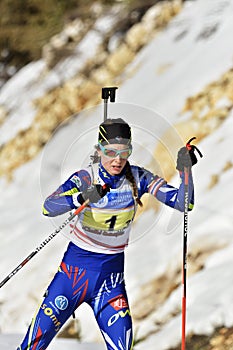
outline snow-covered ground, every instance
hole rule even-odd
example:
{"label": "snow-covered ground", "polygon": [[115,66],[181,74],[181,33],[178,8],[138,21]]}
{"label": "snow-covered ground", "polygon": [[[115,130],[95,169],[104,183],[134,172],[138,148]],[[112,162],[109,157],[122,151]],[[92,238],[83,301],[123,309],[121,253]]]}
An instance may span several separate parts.
{"label": "snow-covered ground", "polygon": [[[233,48],[232,34],[233,30],[233,0],[197,0],[186,1],[180,14],[172,20],[168,27],[147,45],[128,68],[129,73],[137,67],[136,73],[124,82],[117,93],[117,103],[109,105],[109,113],[114,116],[122,115],[133,126],[134,153],[131,161],[146,167],[150,162],[157,164],[153,156],[153,151],[162,134],[169,125],[179,120],[181,110],[187,97],[198,92],[207,84],[217,79],[232,66]],[[208,334],[216,327],[222,325],[233,326],[233,277],[230,267],[233,261],[233,208],[231,204],[233,168],[223,172],[223,168],[227,161],[233,161],[233,113],[221,126],[198,145],[205,156],[193,169],[196,191],[196,207],[189,217],[189,249],[215,247],[214,252],[208,257],[203,270],[188,278],[187,307],[187,333]],[[96,139],[97,126],[101,121],[102,105],[82,113],[58,131],[37,157],[17,170],[11,184],[0,178],[0,210],[1,214],[0,229],[0,275],[2,279],[55,229],[67,216],[47,220],[41,214],[41,203],[71,172],[77,170],[87,162]],[[182,215],[175,213],[168,208],[162,207],[158,215],[148,209],[135,223],[131,242],[126,253],[126,276],[129,298],[132,303],[139,295],[143,304],[143,294],[140,288],[145,283],[165,272],[168,266],[181,264],[182,246]],[[0,290],[0,331],[6,336],[11,333],[24,333],[44,290],[55,272],[67,244],[66,235],[59,235]],[[136,349],[149,349],[166,350],[180,341],[181,319],[180,311],[181,299],[181,288],[177,288],[163,305],[142,322],[139,328],[139,334],[146,334],[150,329],[155,333],[137,345]],[[24,104],[21,93],[28,96],[28,104],[35,95],[28,92],[33,83],[36,92],[35,78],[44,62],[38,62],[27,67],[10,80],[0,92],[0,103],[10,102],[13,95],[19,104]],[[33,120],[33,109],[25,107],[18,119],[14,105],[9,119],[0,129],[4,141],[11,138],[13,134]],[[77,313],[81,321],[83,342],[93,342],[100,337],[92,312],[84,304]],[[219,182],[210,191],[207,187],[213,174],[219,174]],[[41,80],[39,85],[40,95],[52,84],[47,77],[45,81]],[[204,39],[200,34],[216,27],[212,35]],[[178,185],[178,175],[172,179],[172,184]],[[165,324],[156,330],[156,320]],[[174,129],[174,137],[181,143],[179,136]],[[14,132],[10,129],[10,118],[14,124]],[[162,74],[157,73],[166,65],[167,69]],[[163,164],[158,164],[160,171],[163,176]],[[17,81],[21,87],[17,89]],[[171,146],[167,144],[168,151]]]}

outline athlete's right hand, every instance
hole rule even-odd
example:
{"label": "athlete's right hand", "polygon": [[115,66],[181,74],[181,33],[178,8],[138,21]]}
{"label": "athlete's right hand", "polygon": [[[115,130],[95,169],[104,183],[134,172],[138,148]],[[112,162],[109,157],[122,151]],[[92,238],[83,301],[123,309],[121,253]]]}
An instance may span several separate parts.
{"label": "athlete's right hand", "polygon": [[105,185],[96,184],[89,187],[85,190],[79,195],[79,201],[81,204],[85,202],[87,200],[92,203],[96,203],[110,191],[110,187],[109,186],[105,184]]}

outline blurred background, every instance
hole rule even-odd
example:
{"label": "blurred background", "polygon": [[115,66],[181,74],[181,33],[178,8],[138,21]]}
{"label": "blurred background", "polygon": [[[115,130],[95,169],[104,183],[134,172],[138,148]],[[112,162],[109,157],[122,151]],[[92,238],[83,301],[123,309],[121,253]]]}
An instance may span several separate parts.
{"label": "blurred background", "polygon": [[[0,276],[1,280],[65,220],[66,216],[50,219],[43,217],[41,211],[43,200],[74,172],[88,163],[97,139],[97,128],[103,119],[103,104],[100,90],[105,86],[118,86],[116,103],[109,103],[109,116],[123,116],[132,126],[134,151],[130,161],[146,168],[163,177],[175,186],[179,186],[179,177],[175,168],[177,151],[191,136],[196,136],[196,144],[204,155],[193,169],[196,202],[194,210],[189,214],[188,254],[187,331],[187,349],[233,350],[233,277],[230,269],[233,249],[232,189],[233,169],[232,124],[233,86],[233,0],[156,0],[100,1],[26,0],[22,1],[2,0],[0,4],[0,208]],[[153,198],[145,196],[143,210],[138,211],[126,257],[126,279],[135,333],[135,349],[175,350],[180,348],[181,332],[181,304],[182,228],[182,215],[162,206]],[[69,228],[62,232],[0,290],[0,337],[23,336],[45,289],[56,271],[68,242]],[[61,338],[72,338],[82,343],[103,343],[91,311],[84,305],[78,311],[75,320],[70,320],[57,336]]]}

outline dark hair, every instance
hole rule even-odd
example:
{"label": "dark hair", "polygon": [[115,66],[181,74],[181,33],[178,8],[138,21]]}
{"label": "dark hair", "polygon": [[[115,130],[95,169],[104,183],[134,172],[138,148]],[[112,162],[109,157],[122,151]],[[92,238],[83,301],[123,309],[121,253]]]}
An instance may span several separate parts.
{"label": "dark hair", "polygon": [[125,166],[126,170],[125,176],[126,174],[126,179],[130,182],[132,189],[133,195],[138,205],[142,207],[143,205],[139,197],[138,196],[138,190],[136,182],[134,177],[132,173],[130,164],[127,160],[127,162]]}
{"label": "dark hair", "polygon": [[94,164],[95,164],[100,162],[100,158],[99,154],[97,150],[98,149],[98,145],[96,145],[95,148],[94,154],[90,155],[91,163]]}

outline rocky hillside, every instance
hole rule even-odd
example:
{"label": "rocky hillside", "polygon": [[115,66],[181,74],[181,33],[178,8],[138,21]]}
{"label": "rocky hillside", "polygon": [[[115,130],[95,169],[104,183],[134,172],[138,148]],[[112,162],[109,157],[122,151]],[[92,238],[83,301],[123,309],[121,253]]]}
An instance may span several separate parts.
{"label": "rocky hillside", "polygon": [[[83,29],[88,30],[99,15],[114,5],[117,2],[113,0],[108,1],[104,0],[68,0],[70,1],[62,0],[51,0],[45,3],[43,0],[26,0],[22,1],[6,0],[2,0],[0,4],[0,11],[1,15],[0,22],[0,86],[17,71],[28,63],[40,59],[44,47],[51,38],[62,31],[64,26],[75,20],[81,20]],[[120,30],[124,32],[132,25],[137,22],[149,7],[157,2],[156,0],[147,0],[142,2],[137,0],[122,1],[125,6],[128,16],[124,16]]]}
{"label": "rocky hillside", "polygon": [[[134,12],[139,21],[135,24],[129,20],[134,14],[122,5],[113,6],[106,9],[95,4],[91,8],[92,15],[96,20],[91,22],[77,18],[67,24],[62,32],[54,36],[43,48],[43,58],[45,65],[40,73],[39,80],[45,80],[53,71],[56,75],[56,70],[62,69],[62,66],[70,56],[75,55],[77,50],[80,50],[80,54],[86,55],[84,43],[83,54],[81,46],[85,40],[91,40],[97,36],[97,43],[92,53],[82,62],[78,65],[76,73],[60,82],[39,97],[32,100],[36,112],[33,123],[27,128],[22,130],[6,143],[2,144],[0,151],[0,176],[4,175],[10,178],[16,168],[34,157],[51,137],[55,129],[63,122],[68,120],[74,114],[89,106],[99,103],[100,99],[99,93],[102,87],[111,84],[120,85],[127,77],[123,74],[125,69],[139,51],[156,33],[166,26],[170,19],[180,11],[182,4],[181,0],[165,1],[151,7],[146,11],[148,5]],[[0,100],[0,123],[7,119],[10,111]],[[34,86],[30,88],[36,89],[36,81]]]}

